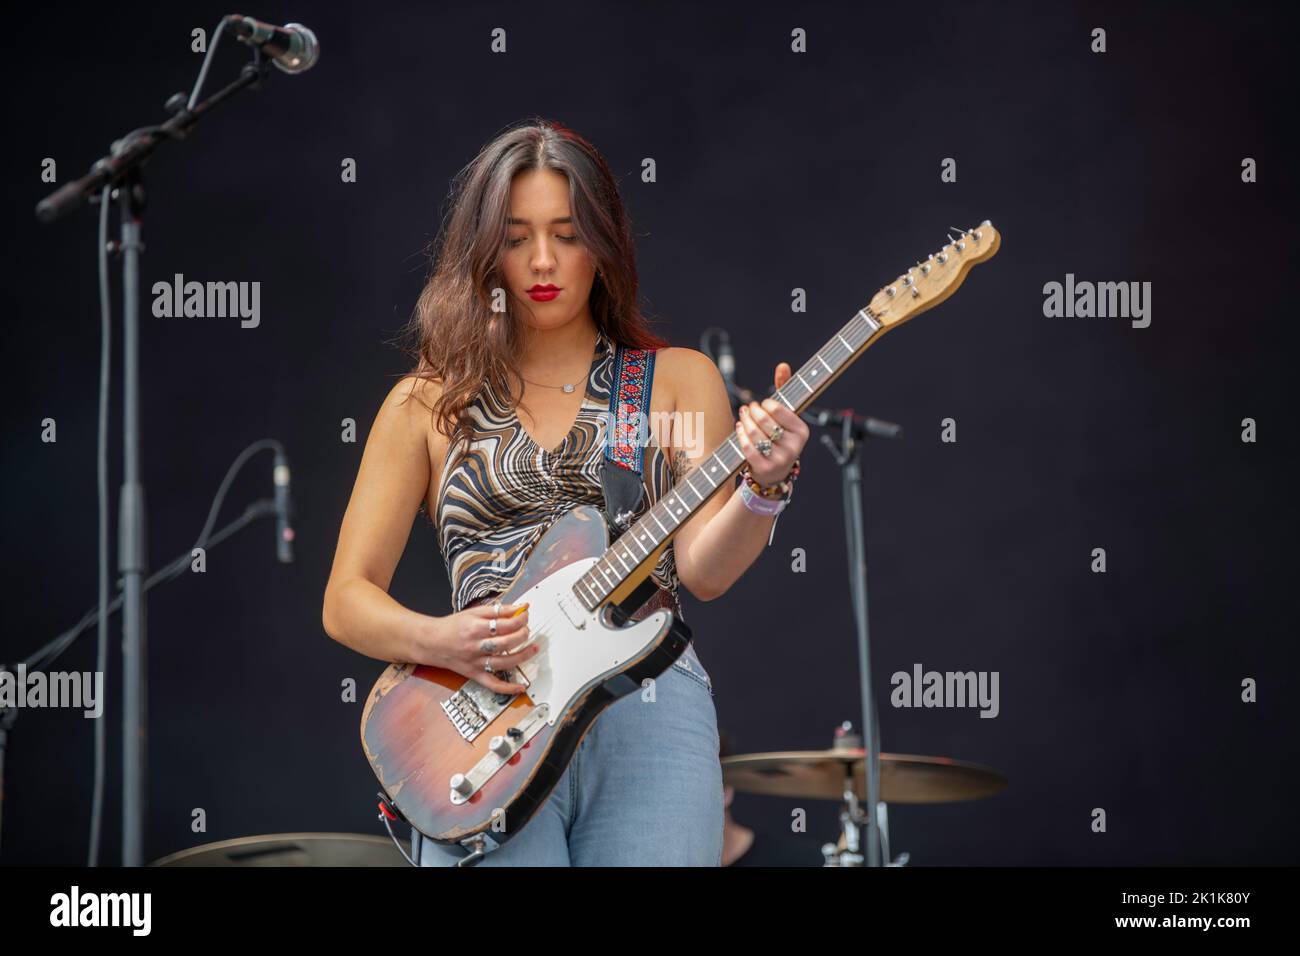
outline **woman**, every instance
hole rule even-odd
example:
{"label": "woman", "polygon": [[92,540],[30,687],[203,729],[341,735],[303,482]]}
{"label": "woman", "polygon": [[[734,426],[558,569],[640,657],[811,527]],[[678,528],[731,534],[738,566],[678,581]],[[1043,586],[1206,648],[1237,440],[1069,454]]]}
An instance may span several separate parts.
{"label": "woman", "polygon": [[[531,549],[554,520],[577,504],[603,505],[600,471],[616,346],[656,351],[649,409],[653,428],[644,455],[642,513],[735,430],[748,463],[752,491],[738,496],[729,481],[680,528],[652,571],[657,593],[634,617],[662,605],[680,615],[678,584],[703,601],[722,596],[768,544],[776,512],[789,497],[808,426],[778,400],[749,405],[736,423],[722,378],[708,357],[691,349],[671,348],[647,331],[637,304],[637,276],[630,226],[612,174],[592,145],[559,124],[539,120],[515,126],[494,139],[457,178],[449,218],[410,328],[416,341],[417,367],[388,393],[372,427],[342,526],[323,608],[323,626],[331,637],[372,658],[444,667],[502,693],[523,692],[505,673],[539,653],[537,644],[518,650],[530,632],[528,610],[492,604],[519,573]],[[619,699],[596,718],[546,802],[517,834],[484,856],[480,865],[719,865],[723,834],[723,795],[711,682],[692,647],[658,679],[652,701],[638,692]],[[420,614],[398,605],[386,591],[421,503],[438,533],[457,610],[443,617]],[[415,849],[423,865],[450,865],[467,850],[417,839]],[[783,362],[774,374],[777,388],[792,374]]]}

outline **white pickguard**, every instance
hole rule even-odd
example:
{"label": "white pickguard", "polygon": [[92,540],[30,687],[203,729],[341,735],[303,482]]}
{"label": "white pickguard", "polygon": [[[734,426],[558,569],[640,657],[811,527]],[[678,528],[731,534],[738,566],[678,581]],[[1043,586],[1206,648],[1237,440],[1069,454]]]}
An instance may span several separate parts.
{"label": "white pickguard", "polygon": [[572,585],[598,560],[594,557],[577,561],[556,571],[533,588],[516,598],[516,602],[528,602],[531,640],[541,643],[541,652],[518,668],[528,682],[527,695],[535,705],[548,704],[548,723],[553,725],[575,700],[580,690],[594,679],[613,670],[648,647],[668,622],[671,612],[661,609],[624,628],[611,628],[602,623],[598,613],[588,611],[571,591]]}

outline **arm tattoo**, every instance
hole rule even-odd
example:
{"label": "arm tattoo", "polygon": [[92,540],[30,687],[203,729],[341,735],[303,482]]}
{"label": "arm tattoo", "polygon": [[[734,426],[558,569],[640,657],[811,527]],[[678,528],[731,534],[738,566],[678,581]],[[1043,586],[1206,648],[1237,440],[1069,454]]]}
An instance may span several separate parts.
{"label": "arm tattoo", "polygon": [[674,453],[672,464],[672,470],[675,482],[680,482],[693,468],[690,459],[684,450],[679,450]]}

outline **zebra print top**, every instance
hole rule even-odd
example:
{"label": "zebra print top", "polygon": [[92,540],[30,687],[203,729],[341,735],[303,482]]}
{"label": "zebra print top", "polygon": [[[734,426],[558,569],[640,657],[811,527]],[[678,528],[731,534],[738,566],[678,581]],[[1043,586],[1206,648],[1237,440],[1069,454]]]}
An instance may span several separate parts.
{"label": "zebra print top", "polygon": [[[577,505],[591,505],[604,512],[604,498],[600,475],[605,448],[608,406],[615,367],[615,344],[600,330],[587,380],[585,395],[575,423],[559,447],[553,451],[543,450],[524,430],[516,414],[487,382],[467,411],[475,432],[466,457],[452,470],[457,444],[449,441],[436,500],[438,538],[450,580],[455,611],[460,611],[484,598],[504,591],[521,571],[534,546],[555,520]],[[653,442],[646,450],[643,479],[647,490],[635,515],[640,516],[673,486],[673,477],[667,452]],[[682,620],[673,542],[668,543],[651,575],[659,589],[670,593],[677,614]]]}

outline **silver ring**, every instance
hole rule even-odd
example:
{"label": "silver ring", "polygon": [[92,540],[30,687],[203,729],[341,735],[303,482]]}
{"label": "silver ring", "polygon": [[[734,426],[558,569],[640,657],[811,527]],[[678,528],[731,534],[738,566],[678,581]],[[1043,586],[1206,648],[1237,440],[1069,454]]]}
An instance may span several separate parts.
{"label": "silver ring", "polygon": [[770,457],[773,446],[771,441],[767,439],[761,439],[755,446],[764,457]]}
{"label": "silver ring", "polygon": [[489,619],[488,623],[491,635],[495,637],[497,633],[497,622],[496,618],[491,618],[493,619]]}
{"label": "silver ring", "polygon": [[783,434],[783,427],[778,424],[770,436],[770,440],[774,442],[778,441]]}
{"label": "silver ring", "polygon": [[493,603],[494,617],[499,617],[500,611],[502,606],[502,602],[498,599]]}
{"label": "silver ring", "polygon": [[486,660],[484,668],[485,672],[492,672],[492,669],[490,665],[491,657],[490,655]]}
{"label": "silver ring", "polygon": [[484,639],[481,643],[480,653],[491,656],[495,654],[497,644],[495,640],[491,639]]}

